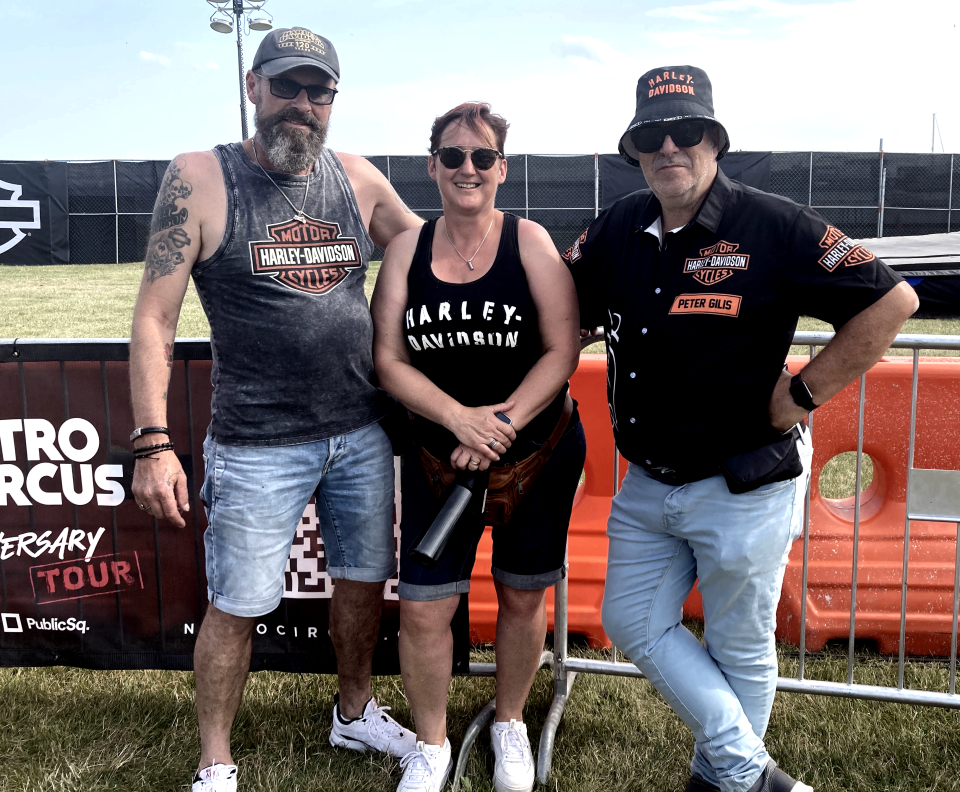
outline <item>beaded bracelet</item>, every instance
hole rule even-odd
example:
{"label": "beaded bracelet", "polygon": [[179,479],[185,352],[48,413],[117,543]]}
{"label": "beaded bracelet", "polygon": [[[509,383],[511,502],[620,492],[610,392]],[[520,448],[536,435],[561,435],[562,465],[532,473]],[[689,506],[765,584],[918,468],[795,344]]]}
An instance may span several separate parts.
{"label": "beaded bracelet", "polygon": [[174,449],[174,443],[170,442],[166,442],[134,449],[134,459],[151,458],[157,458],[153,455],[158,452]]}

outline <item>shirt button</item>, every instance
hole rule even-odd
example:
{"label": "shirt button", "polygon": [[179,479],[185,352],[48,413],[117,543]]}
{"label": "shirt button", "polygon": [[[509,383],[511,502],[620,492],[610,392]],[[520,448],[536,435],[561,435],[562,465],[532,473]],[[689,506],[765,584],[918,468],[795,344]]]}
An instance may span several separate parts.
{"label": "shirt button", "polygon": [[635,424],[636,423],[636,419],[633,417],[632,417],[629,419],[631,424]]}
{"label": "shirt button", "polygon": [[645,460],[647,465],[651,465],[652,464],[651,460],[647,459],[648,460]]}
{"label": "shirt button", "polygon": [[636,373],[634,372],[630,372],[629,376],[632,380],[633,379],[636,377]]}
{"label": "shirt button", "polygon": [[659,294],[661,291],[660,287],[655,289],[655,294]]}
{"label": "shirt button", "polygon": [[646,333],[647,335],[648,330],[647,328],[642,328],[641,332],[645,335]]}

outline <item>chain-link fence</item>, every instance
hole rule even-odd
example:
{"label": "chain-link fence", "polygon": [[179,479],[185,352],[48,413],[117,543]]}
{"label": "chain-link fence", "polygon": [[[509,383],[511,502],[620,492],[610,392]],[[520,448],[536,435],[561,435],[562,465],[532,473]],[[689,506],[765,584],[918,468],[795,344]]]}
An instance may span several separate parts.
{"label": "chain-link fence", "polygon": [[[774,152],[771,157],[769,190],[816,209],[832,223],[854,238],[914,235],[960,230],[960,155],[811,152]],[[143,259],[149,232],[150,214],[167,163],[159,161],[68,162],[68,187],[71,263],[131,262]],[[599,160],[612,155],[518,155],[508,156],[508,174],[497,195],[497,207],[543,224],[560,250],[567,247],[602,208]],[[375,156],[367,158],[383,173],[409,208],[427,220],[441,215],[442,209],[439,192],[427,175],[425,155],[415,156]],[[379,247],[373,258],[383,256]]]}
{"label": "chain-link fence", "polygon": [[880,153],[783,152],[772,154],[771,191],[812,207],[850,236],[856,238],[922,235],[960,230],[960,201],[954,199],[954,193],[960,194],[960,157],[949,154],[890,154]]}

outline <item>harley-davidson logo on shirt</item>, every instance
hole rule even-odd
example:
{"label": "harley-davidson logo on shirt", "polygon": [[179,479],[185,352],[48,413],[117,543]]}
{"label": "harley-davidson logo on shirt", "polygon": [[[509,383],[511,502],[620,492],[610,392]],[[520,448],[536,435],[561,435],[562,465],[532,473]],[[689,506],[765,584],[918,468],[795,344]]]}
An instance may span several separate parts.
{"label": "harley-davidson logo on shirt", "polygon": [[722,240],[709,247],[700,250],[700,257],[685,259],[684,272],[693,275],[694,279],[705,285],[713,285],[722,281],[733,275],[737,271],[742,271],[748,268],[750,256],[746,254],[738,253],[739,244],[726,242]]}
{"label": "harley-davidson logo on shirt", "polygon": [[362,263],[359,247],[355,238],[341,237],[339,224],[325,222],[306,216],[305,222],[294,219],[266,226],[271,239],[249,242],[252,271],[256,275],[268,275],[289,288],[313,294],[323,294],[332,290],[346,278],[351,270],[361,267]]}

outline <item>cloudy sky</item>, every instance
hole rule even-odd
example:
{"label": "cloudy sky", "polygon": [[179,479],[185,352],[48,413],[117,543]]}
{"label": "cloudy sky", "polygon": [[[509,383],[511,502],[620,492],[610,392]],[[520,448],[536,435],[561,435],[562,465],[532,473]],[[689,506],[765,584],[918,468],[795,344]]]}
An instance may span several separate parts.
{"label": "cloudy sky", "polygon": [[[507,145],[509,153],[611,153],[633,113],[635,88],[640,73],[657,66],[692,64],[705,68],[713,82],[717,116],[730,131],[733,149],[875,151],[883,137],[885,151],[930,152],[933,113],[939,122],[936,152],[960,152],[960,71],[958,67],[960,4],[957,0],[851,0],[831,3],[802,0],[719,0],[670,4],[633,0],[491,0],[481,3],[452,0],[378,0],[331,3],[302,0],[266,0],[277,26],[302,25],[334,41],[343,72],[329,139],[334,148],[361,154],[417,154],[425,151],[431,119],[463,100],[484,99],[512,123]],[[0,85],[0,159],[160,159],[240,138],[236,38],[209,29],[210,6],[202,0],[171,0],[161,3],[0,0],[0,25],[5,78]],[[263,33],[252,32],[243,40],[247,68]]]}

